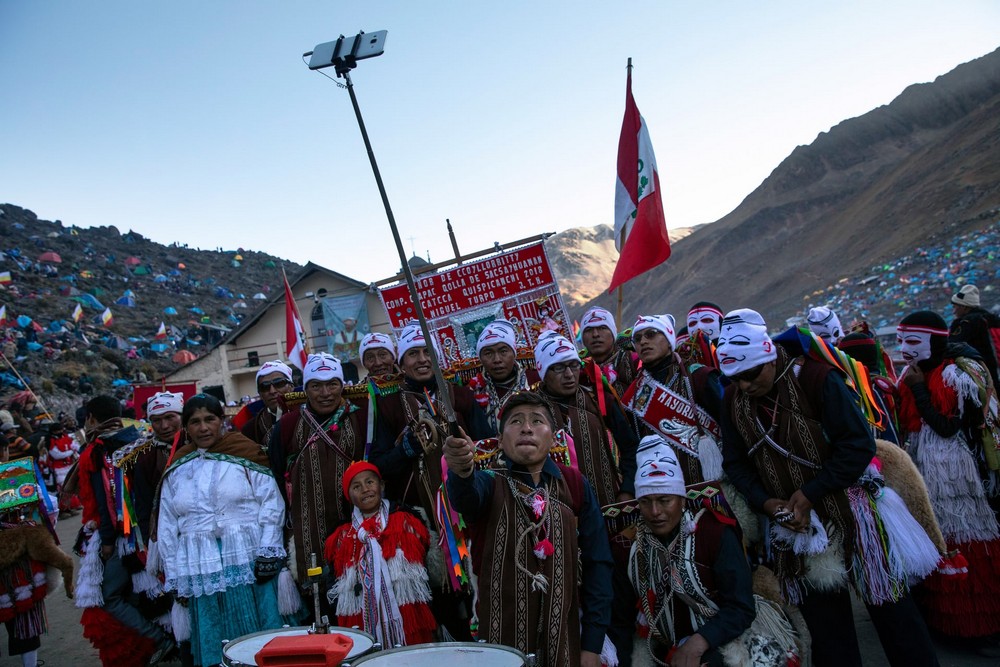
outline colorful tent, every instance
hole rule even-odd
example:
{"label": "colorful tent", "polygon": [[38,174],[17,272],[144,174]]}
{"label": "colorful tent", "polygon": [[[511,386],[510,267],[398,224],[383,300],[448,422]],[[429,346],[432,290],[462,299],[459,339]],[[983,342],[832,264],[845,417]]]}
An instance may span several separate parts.
{"label": "colorful tent", "polygon": [[134,256],[126,258],[125,262],[126,266],[136,266],[141,264],[141,259]]}
{"label": "colorful tent", "polygon": [[266,300],[267,298],[268,297],[264,294],[259,292],[255,294],[254,294],[252,298],[256,300]]}
{"label": "colorful tent", "polygon": [[136,300],[134,296],[124,295],[118,299],[114,302],[115,304],[125,306],[130,308],[134,308],[136,304]]}
{"label": "colorful tent", "polygon": [[182,350],[175,353],[171,358],[175,363],[186,364],[191,362],[197,359],[196,355],[191,352],[187,350]]}
{"label": "colorful tent", "polygon": [[104,310],[105,306],[93,295],[88,293],[83,293],[76,297],[73,297],[73,300],[78,302],[86,308],[96,310]]}
{"label": "colorful tent", "polygon": [[179,314],[175,307],[170,306],[172,307],[166,307],[163,312],[167,315],[175,315]]}
{"label": "colorful tent", "polygon": [[199,315],[204,315],[204,311],[201,308],[197,307],[191,307],[188,309],[191,313]]}
{"label": "colorful tent", "polygon": [[150,270],[145,266],[140,266],[135,267],[133,271],[133,275],[150,275]]}
{"label": "colorful tent", "polygon": [[157,274],[153,279],[154,283],[163,283],[167,282],[168,279],[166,275],[161,274]]}
{"label": "colorful tent", "polygon": [[57,253],[50,251],[40,254],[38,261],[46,263],[61,263],[62,261],[61,257]]}

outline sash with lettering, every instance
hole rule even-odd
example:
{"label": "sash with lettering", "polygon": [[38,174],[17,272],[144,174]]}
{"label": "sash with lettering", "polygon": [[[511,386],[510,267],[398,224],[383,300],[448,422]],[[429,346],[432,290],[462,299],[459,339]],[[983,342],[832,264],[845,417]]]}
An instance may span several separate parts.
{"label": "sash with lettering", "polygon": [[[641,419],[657,433],[692,457],[699,458],[699,440],[706,435],[721,443],[721,430],[717,422],[691,399],[685,397],[653,379],[647,372],[642,372],[635,382],[631,385],[622,398],[622,404]],[[693,394],[688,377],[683,377],[689,393]]]}

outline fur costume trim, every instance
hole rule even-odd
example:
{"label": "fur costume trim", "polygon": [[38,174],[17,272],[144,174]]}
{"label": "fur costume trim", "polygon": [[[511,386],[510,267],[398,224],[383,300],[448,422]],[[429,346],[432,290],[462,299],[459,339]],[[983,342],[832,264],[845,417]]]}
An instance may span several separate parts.
{"label": "fur costume trim", "polygon": [[619,661],[616,648],[615,646],[607,635],[605,635],[602,649],[600,654],[602,666],[605,667],[618,667]]}
{"label": "fur costume trim", "polygon": [[163,565],[159,552],[158,541],[150,539],[147,545],[146,562],[146,569],[152,576],[157,577],[163,573]]}
{"label": "fur costume trim", "polygon": [[918,469],[922,472],[933,508],[945,540],[949,543],[996,540],[1000,535],[996,517],[988,503],[980,479],[977,464],[960,433],[948,438],[941,437],[928,424],[923,424],[914,439],[913,456]]}
{"label": "fur costume trim", "polygon": [[885,487],[875,501],[885,529],[889,545],[889,562],[911,584],[924,579],[935,570],[941,555],[922,528],[911,515],[901,497],[891,487]]}
{"label": "fur costume trim", "polygon": [[81,563],[76,584],[76,594],[75,605],[79,608],[96,608],[103,607],[104,602],[102,594],[103,569],[103,563],[100,558],[100,537],[96,530],[89,537]]}
{"label": "fur costume trim", "polygon": [[285,566],[278,575],[277,589],[278,587],[278,607],[279,613],[283,616],[291,616],[298,613],[302,606],[302,600],[301,596],[289,569]]}
{"label": "fur costume trim", "polygon": [[0,540],[0,568],[6,568],[24,557],[59,570],[65,582],[67,598],[72,598],[74,593],[73,578],[73,559],[57,546],[54,538],[45,526],[17,526],[3,531],[3,540]]}
{"label": "fur costume trim", "polygon": [[887,487],[891,487],[901,497],[914,520],[922,527],[941,555],[947,554],[948,549],[938,521],[935,516],[925,481],[910,455],[894,443],[876,438],[876,455],[881,463],[881,472]]}
{"label": "fur costume trim", "polygon": [[701,468],[703,479],[707,481],[720,479],[723,475],[723,458],[720,445],[714,438],[706,434],[699,438],[697,445],[698,457]]}
{"label": "fur costume trim", "polygon": [[170,622],[173,630],[173,634],[177,642],[182,642],[189,641],[191,637],[191,625],[190,612],[188,608],[177,601],[175,601],[171,609],[170,616]]}

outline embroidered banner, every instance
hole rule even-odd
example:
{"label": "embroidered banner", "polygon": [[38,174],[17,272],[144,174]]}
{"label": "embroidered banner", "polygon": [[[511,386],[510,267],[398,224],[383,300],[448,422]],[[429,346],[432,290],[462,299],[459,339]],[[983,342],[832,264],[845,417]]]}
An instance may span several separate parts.
{"label": "embroidered banner", "polygon": [[691,401],[654,380],[644,371],[639,380],[631,385],[622,398],[623,405],[671,443],[680,447],[692,456],[698,457],[699,426],[717,440],[721,440],[721,432],[719,426],[711,416]]}

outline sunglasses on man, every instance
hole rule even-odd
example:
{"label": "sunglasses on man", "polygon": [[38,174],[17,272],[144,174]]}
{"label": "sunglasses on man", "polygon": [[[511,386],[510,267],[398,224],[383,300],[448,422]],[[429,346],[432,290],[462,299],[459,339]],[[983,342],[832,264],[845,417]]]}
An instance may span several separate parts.
{"label": "sunglasses on man", "polygon": [[277,388],[288,385],[292,384],[290,381],[284,378],[280,378],[269,381],[262,381],[258,383],[258,389],[261,391],[265,391],[273,387]]}
{"label": "sunglasses on man", "polygon": [[748,383],[752,382],[758,378],[762,372],[765,364],[760,365],[755,367],[731,376],[730,375],[730,380],[735,383],[738,382],[744,382]]}

